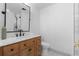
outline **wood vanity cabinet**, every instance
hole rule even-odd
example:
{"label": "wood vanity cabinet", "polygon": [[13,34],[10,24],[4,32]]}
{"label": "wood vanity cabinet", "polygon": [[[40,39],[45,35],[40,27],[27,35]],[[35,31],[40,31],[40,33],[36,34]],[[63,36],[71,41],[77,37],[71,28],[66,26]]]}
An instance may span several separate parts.
{"label": "wood vanity cabinet", "polygon": [[0,56],[2,56],[2,48],[0,48]]}
{"label": "wood vanity cabinet", "polygon": [[41,39],[39,36],[38,38],[34,38],[35,40],[34,39],[35,43],[35,55],[37,56],[41,56],[42,51],[41,42],[40,38]]}
{"label": "wood vanity cabinet", "polygon": [[[24,55],[31,56],[40,56],[41,54],[41,37],[36,37],[31,39],[20,43],[20,55],[26,56]],[[38,51],[38,49],[39,49],[39,50]],[[26,52],[26,53],[25,54],[25,52]],[[39,54],[39,52],[40,52],[40,53]]]}
{"label": "wood vanity cabinet", "polygon": [[34,42],[35,44],[34,39],[31,39],[23,42],[20,42],[20,55],[26,56],[24,55],[30,56],[30,55],[34,56],[35,54],[34,55],[35,51],[34,44],[35,46]]}
{"label": "wood vanity cabinet", "polygon": [[1,55],[6,56],[40,56],[42,52],[40,51],[42,51],[41,48],[41,37],[39,36],[40,37],[36,37],[29,39],[27,39],[23,41],[13,44],[5,46],[0,48],[0,55],[3,56]]}
{"label": "wood vanity cabinet", "polygon": [[19,44],[17,43],[14,44],[6,46],[3,47],[3,55],[6,56],[10,56],[19,55]]}

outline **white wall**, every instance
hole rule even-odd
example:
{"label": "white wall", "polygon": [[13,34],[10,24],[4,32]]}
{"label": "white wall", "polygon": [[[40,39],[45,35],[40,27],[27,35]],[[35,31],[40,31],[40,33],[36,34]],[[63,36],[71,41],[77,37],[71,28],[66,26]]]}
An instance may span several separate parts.
{"label": "white wall", "polygon": [[30,4],[31,10],[30,18],[31,16],[30,24],[31,22],[30,32],[38,34],[40,34],[40,14],[39,9],[36,8],[38,7],[34,6],[36,5]]}
{"label": "white wall", "polygon": [[43,40],[49,43],[51,47],[52,48],[58,51],[72,55],[73,55],[73,43],[74,39],[72,38],[74,37],[73,34],[74,36],[73,31],[73,25],[74,27],[73,20],[73,4],[69,3],[70,4],[66,3],[67,4],[61,3],[60,4],[58,3],[53,5],[52,5],[45,8],[41,9],[40,14],[40,29],[41,31],[40,32],[43,38]]}

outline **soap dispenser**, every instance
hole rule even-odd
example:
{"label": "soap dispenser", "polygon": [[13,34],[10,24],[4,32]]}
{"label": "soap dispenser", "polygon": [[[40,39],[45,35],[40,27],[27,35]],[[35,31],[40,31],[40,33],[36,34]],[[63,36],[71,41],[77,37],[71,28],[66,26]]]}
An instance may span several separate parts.
{"label": "soap dispenser", "polygon": [[2,32],[1,30],[2,34],[1,36],[2,40],[5,39],[6,39],[6,27],[2,27]]}

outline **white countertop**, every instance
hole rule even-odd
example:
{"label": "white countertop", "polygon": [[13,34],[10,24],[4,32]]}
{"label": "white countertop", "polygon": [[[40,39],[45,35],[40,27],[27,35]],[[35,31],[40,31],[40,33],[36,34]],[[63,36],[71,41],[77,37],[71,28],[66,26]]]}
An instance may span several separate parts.
{"label": "white countertop", "polygon": [[34,34],[30,34],[26,36],[17,37],[9,38],[2,40],[0,40],[0,47],[11,44],[25,40],[27,40],[31,38],[40,36],[41,35]]}

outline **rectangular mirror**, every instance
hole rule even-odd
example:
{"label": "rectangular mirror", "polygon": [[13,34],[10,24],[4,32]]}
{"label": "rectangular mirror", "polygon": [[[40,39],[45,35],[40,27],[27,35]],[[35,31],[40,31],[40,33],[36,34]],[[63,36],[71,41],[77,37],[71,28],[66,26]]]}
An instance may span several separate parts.
{"label": "rectangular mirror", "polygon": [[6,25],[7,31],[8,33],[15,32],[19,32],[17,31],[22,30],[24,32],[29,32],[30,30],[30,7],[26,5],[23,3],[6,3]]}

